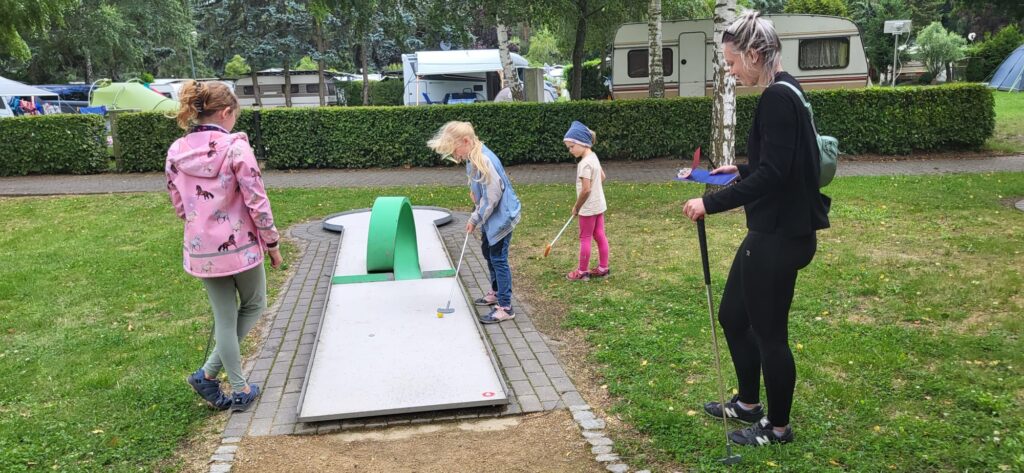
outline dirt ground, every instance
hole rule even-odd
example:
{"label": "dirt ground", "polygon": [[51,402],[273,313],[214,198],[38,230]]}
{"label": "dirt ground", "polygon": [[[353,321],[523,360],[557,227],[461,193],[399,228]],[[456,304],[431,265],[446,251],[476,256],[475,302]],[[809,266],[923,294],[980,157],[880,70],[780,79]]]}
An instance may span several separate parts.
{"label": "dirt ground", "polygon": [[565,409],[530,415],[366,430],[325,435],[253,437],[246,437],[239,446],[233,471],[281,472],[290,471],[315,472],[481,472],[578,472],[595,473],[603,471],[590,453],[590,446],[583,440],[578,427]]}

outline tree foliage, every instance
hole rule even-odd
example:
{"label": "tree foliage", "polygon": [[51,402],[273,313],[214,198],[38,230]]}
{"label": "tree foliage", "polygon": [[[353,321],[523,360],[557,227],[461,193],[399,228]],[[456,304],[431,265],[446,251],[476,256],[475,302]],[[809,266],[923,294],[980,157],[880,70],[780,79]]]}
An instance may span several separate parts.
{"label": "tree foliage", "polygon": [[919,33],[916,40],[918,48],[915,57],[924,63],[931,76],[935,76],[946,68],[949,63],[963,59],[965,55],[964,48],[967,42],[963,37],[948,31],[938,22],[933,22]]}
{"label": "tree foliage", "polygon": [[784,10],[785,13],[799,14],[812,14],[845,17],[847,15],[847,4],[842,0],[788,0],[785,5]]}

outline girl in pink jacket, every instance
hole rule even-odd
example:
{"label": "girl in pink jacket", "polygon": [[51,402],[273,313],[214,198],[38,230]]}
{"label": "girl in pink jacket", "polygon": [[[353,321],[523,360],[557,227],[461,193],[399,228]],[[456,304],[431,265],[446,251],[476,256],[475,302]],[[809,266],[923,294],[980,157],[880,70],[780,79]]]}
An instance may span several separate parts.
{"label": "girl in pink jacket", "polygon": [[[184,220],[183,266],[185,271],[203,281],[213,310],[215,346],[204,366],[186,378],[191,387],[212,406],[219,409],[246,410],[261,393],[257,385],[248,383],[241,369],[240,342],[255,324],[266,307],[266,278],[263,262],[265,253],[269,254],[272,266],[277,269],[282,263],[279,247],[280,236],[275,226],[270,204],[253,152],[244,133],[230,133],[237,120],[240,110],[237,98],[225,84],[218,82],[199,83],[191,80],[180,91],[180,108],[177,116],[178,124],[189,133],[174,142],[168,150],[165,168],[168,192],[178,216]],[[234,392],[229,396],[222,392],[217,377],[223,368]]]}

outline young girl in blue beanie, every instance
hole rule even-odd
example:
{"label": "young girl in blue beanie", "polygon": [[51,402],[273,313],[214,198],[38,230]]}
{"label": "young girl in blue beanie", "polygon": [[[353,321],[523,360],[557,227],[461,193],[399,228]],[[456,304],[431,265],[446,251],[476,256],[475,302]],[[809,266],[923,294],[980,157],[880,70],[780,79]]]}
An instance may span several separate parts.
{"label": "young girl in blue beanie", "polygon": [[[610,274],[609,261],[609,247],[604,228],[604,216],[607,206],[603,190],[603,182],[606,177],[596,154],[591,149],[596,140],[596,133],[578,121],[574,121],[565,135],[564,143],[571,155],[578,159],[576,184],[577,198],[572,210],[572,214],[578,216],[580,231],[580,246],[578,267],[566,275],[568,280],[587,280],[593,277],[604,277]],[[599,263],[597,268],[589,269],[592,239],[597,242],[599,254]]]}

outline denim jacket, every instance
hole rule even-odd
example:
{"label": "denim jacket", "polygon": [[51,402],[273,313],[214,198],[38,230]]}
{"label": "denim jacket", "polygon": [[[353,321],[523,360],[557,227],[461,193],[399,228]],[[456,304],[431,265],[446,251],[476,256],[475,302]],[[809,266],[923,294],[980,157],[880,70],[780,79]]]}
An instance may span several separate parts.
{"label": "denim jacket", "polygon": [[[480,181],[481,177],[480,172],[467,160],[466,165],[466,172],[469,179],[470,188],[476,200],[476,208],[470,218],[482,231],[491,245],[495,244],[507,236],[519,222],[520,218],[521,203],[516,195],[501,163],[495,154],[487,147],[483,145],[482,152],[490,161],[498,179],[494,179],[487,185]],[[501,195],[495,203],[494,195]]]}

